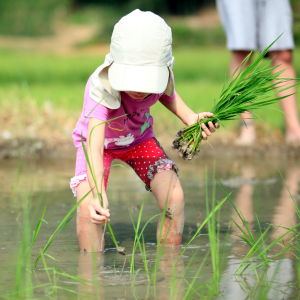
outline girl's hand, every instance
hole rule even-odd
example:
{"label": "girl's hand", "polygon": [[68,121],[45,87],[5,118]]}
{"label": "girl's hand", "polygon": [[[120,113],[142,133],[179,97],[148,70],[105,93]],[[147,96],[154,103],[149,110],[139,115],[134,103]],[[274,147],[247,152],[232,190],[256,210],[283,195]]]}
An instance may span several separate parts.
{"label": "girl's hand", "polygon": [[[218,127],[219,129],[219,124],[217,123],[214,124],[213,122],[209,121],[207,124],[207,125],[203,123],[201,126],[203,130],[202,133],[202,137],[205,141]],[[201,112],[203,113],[195,114],[194,118],[194,122],[191,125],[199,121],[208,117],[212,117],[213,115],[213,113],[209,112]]]}
{"label": "girl's hand", "polygon": [[108,207],[108,202],[104,200],[104,207],[101,206],[99,198],[96,195],[91,201],[89,205],[89,207],[91,222],[97,224],[102,224],[110,221],[109,216],[110,218],[110,213]]}

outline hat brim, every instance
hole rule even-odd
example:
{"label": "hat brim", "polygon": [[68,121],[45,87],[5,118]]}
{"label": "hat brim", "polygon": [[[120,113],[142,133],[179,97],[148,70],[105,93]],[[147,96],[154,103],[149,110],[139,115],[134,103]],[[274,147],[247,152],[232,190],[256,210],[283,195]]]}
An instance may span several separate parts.
{"label": "hat brim", "polygon": [[149,66],[145,65],[143,66],[129,65],[119,64],[114,62],[109,68],[108,73],[108,77],[110,84],[113,89],[120,91],[131,91],[147,93],[154,93],[159,94],[164,92],[167,86],[169,78],[169,70],[167,66]]}

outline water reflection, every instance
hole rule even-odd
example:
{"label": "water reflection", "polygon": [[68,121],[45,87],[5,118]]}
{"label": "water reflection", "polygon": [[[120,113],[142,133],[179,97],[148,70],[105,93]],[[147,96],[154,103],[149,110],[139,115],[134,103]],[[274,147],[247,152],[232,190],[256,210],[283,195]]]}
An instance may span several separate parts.
{"label": "water reflection", "polygon": [[[287,232],[287,228],[292,228],[297,224],[296,207],[296,200],[298,196],[299,189],[300,175],[300,169],[294,166],[289,166],[286,171],[283,189],[282,189],[278,205],[275,207],[275,211],[273,215],[272,222],[273,225],[276,226],[272,236],[275,239]],[[285,235],[283,239],[286,242],[290,241],[293,237],[292,233],[288,233],[290,234]]]}
{"label": "water reflection", "polygon": [[[224,272],[220,288],[222,292],[222,299],[247,299],[251,294],[254,299],[263,295],[268,299],[282,299],[283,295],[287,297],[292,295],[293,291],[292,283],[295,279],[293,267],[293,254],[292,250],[286,251],[276,260],[269,261],[263,268],[257,269],[259,262],[253,261],[250,267],[241,276],[237,276],[236,272],[241,265],[243,259],[250,249],[246,243],[242,243],[240,237],[251,231],[253,233],[257,212],[254,211],[254,201],[256,170],[250,165],[245,165],[241,170],[240,186],[235,198],[235,204],[236,210],[233,210],[232,217],[233,224],[231,237],[232,243],[231,253],[227,262],[227,267]],[[292,244],[294,237],[293,231],[289,230],[297,225],[296,204],[295,200],[299,191],[298,189],[300,180],[300,169],[290,165],[286,169],[285,175],[282,176],[283,183],[278,202],[276,206],[277,199],[272,199],[275,207],[271,217],[272,231],[270,243],[278,238],[283,242],[271,250],[270,254],[275,254]],[[267,206],[262,209],[272,211],[272,207]]]}
{"label": "water reflection", "polygon": [[155,298],[159,300],[170,299],[179,300],[183,299],[184,291],[184,276],[183,278],[184,270],[184,262],[181,256],[180,257],[181,248],[178,247],[174,248],[168,247],[163,250],[163,254],[160,260],[159,265],[159,272],[162,276],[164,280],[159,280],[157,287],[157,298]]}
{"label": "water reflection", "polygon": [[[152,267],[148,274],[141,275],[138,269],[130,275],[126,261],[127,259],[122,256],[123,262],[123,267],[121,270],[118,268],[112,269],[105,265],[105,254],[100,252],[81,252],[78,261],[78,278],[82,279],[78,287],[78,299],[95,299],[99,300],[112,298],[114,293],[122,288],[124,292],[129,298],[133,297],[137,299],[154,299],[161,300],[168,299],[181,300],[184,296],[184,263],[180,253],[182,249],[179,247],[162,247],[158,249],[151,249],[156,252],[155,257],[152,261]],[[116,299],[124,299],[120,297]]]}
{"label": "water reflection", "polygon": [[78,299],[96,299],[101,300],[105,299],[104,289],[101,285],[101,279],[99,276],[100,272],[103,267],[104,260],[103,253],[99,252],[98,253],[94,252],[82,252],[79,254],[78,267],[78,278],[85,280],[80,282],[78,290]]}
{"label": "water reflection", "polygon": [[[130,255],[124,265],[124,257],[119,258],[118,254],[112,255],[113,251],[108,251],[102,254],[79,253],[75,233],[75,224],[71,224],[57,236],[49,251],[54,257],[59,257],[59,268],[71,269],[70,273],[87,280],[78,286],[78,299],[121,299],[126,293],[128,299],[132,296],[134,290],[139,299],[183,299],[187,290],[188,284],[196,275],[205,254],[209,252],[211,247],[206,236],[202,235],[191,245],[184,258],[175,250],[163,252],[158,265],[155,295],[145,273],[140,255],[137,259],[137,267],[144,270],[138,273],[133,288],[128,266]],[[215,192],[221,200],[226,193],[232,192],[232,200],[254,234],[260,229],[264,231],[272,223],[268,244],[282,236],[282,247],[289,247],[295,238],[293,232],[283,235],[298,222],[295,206],[299,196],[300,170],[296,161],[285,165],[272,165],[270,161],[254,162],[249,160],[241,162],[216,162],[215,167],[215,177],[222,182]],[[2,190],[4,196],[0,201],[0,225],[2,229],[0,240],[0,264],[3,268],[0,276],[13,283],[15,270],[11,267],[14,261],[14,253],[17,252],[18,242],[16,213],[20,207],[20,197],[15,196],[30,188],[34,205],[38,204],[37,200],[43,193],[42,204],[48,204],[46,216],[47,224],[43,224],[39,242],[40,249],[74,202],[72,195],[68,188],[69,174],[73,173],[73,164],[63,167],[58,163],[31,163],[17,172],[18,163],[7,162],[1,165],[0,175],[4,183]],[[297,277],[296,264],[292,248],[273,260],[269,260],[264,267],[258,268],[260,261],[253,261],[250,267],[240,276],[235,273],[250,248],[240,238],[241,230],[245,225],[233,210],[226,209],[229,205],[221,213],[221,255],[224,259],[225,268],[222,272],[220,287],[221,294],[220,299],[260,299],[259,295],[265,294],[265,299],[281,299],[285,298],[296,299]],[[143,219],[146,220],[157,213],[156,205],[150,193],[144,192],[143,185],[135,181],[127,169],[121,168],[113,170],[114,174],[110,183],[110,194],[112,215],[112,224],[119,240],[131,251],[134,233],[128,211],[137,217],[141,203],[145,201]],[[185,241],[189,240],[196,228],[196,223],[200,224],[205,217],[205,190],[204,165],[196,164],[181,166],[181,179],[185,187],[186,201],[186,210]],[[197,286],[192,288],[200,294],[205,288],[212,276],[210,257],[208,257],[196,281]],[[155,226],[153,222],[145,232],[145,242],[155,241]],[[155,260],[156,246],[148,244],[147,253],[152,268]],[[269,251],[270,256],[279,253],[283,248],[279,246]],[[229,238],[227,226],[233,219],[237,225],[232,224]],[[108,240],[106,247],[113,246]],[[78,264],[78,273],[73,270]],[[149,297],[145,294],[150,288]],[[261,220],[258,227],[257,219]]]}

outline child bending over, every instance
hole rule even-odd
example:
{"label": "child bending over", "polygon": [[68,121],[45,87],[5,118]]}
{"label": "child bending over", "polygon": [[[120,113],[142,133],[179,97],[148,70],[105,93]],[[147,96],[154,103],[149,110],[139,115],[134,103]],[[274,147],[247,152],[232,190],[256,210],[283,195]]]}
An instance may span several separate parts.
{"label": "child bending over", "polygon": [[[106,55],[104,63],[95,70],[88,80],[85,91],[82,113],[73,132],[74,144],[77,150],[75,176],[71,180],[71,187],[79,201],[88,191],[93,190],[81,203],[77,212],[77,233],[81,250],[90,251],[101,251],[103,247],[102,234],[102,224],[110,220],[106,190],[111,164],[114,159],[118,159],[130,165],[145,184],[146,189],[153,193],[161,210],[166,209],[166,217],[160,234],[158,224],[157,237],[166,245],[177,245],[181,244],[184,221],[184,195],[177,174],[177,168],[174,162],[170,160],[154,136],[153,129],[153,119],[150,113],[150,107],[159,101],[185,124],[190,125],[203,118],[212,116],[212,113],[205,112],[198,114],[192,111],[183,101],[174,88],[172,45],[172,36],[171,29],[162,18],[150,12],[144,12],[137,9],[122,18],[115,26],[111,38],[110,53]],[[203,138],[206,139],[218,126],[210,122],[207,126],[203,125]],[[86,161],[82,141],[84,142],[94,173],[94,180]],[[97,190],[101,192],[103,200],[103,207],[98,199]]]}

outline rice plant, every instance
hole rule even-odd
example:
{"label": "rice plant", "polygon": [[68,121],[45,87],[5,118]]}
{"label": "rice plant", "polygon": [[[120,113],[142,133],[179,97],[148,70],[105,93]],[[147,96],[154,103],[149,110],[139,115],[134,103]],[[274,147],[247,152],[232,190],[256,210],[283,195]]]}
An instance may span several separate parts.
{"label": "rice plant", "polygon": [[[297,229],[300,225],[299,223],[291,228],[283,227],[286,231],[275,239],[269,242],[268,236],[271,230],[272,226],[270,225],[263,231],[260,230],[259,234],[256,236],[246,220],[237,209],[234,204],[230,202],[241,223],[239,225],[237,221],[233,221],[235,226],[240,232],[239,236],[244,243],[249,246],[249,250],[244,256],[239,266],[236,271],[236,274],[241,275],[250,267],[258,269],[269,265],[271,261],[281,256],[288,251],[294,247],[294,244],[288,245],[283,245],[282,243],[285,237],[291,234],[294,234],[298,237]],[[281,247],[281,250],[273,255],[270,255],[270,250],[276,246]],[[259,219],[257,220],[257,223],[260,229]],[[254,261],[258,262],[255,264],[251,263]]]}
{"label": "rice plant", "polygon": [[[98,198],[100,206],[104,207],[103,199],[102,194],[99,188],[96,177],[93,164],[88,154],[86,146],[83,138],[82,136],[81,142],[88,168],[89,171],[96,189],[96,194]],[[111,238],[115,246],[118,253],[124,255],[125,255],[126,251],[125,247],[123,247],[119,246],[113,230],[109,222],[106,222],[104,226],[104,230],[103,237],[104,235],[107,227],[109,231],[110,235]],[[108,120],[109,121],[100,122],[91,129],[89,136],[89,142],[91,141],[93,132],[97,126],[99,126],[119,118],[123,117],[125,115],[122,115],[115,118]],[[104,174],[102,177],[102,181],[104,180]],[[102,186],[102,182],[99,184]]]}
{"label": "rice plant", "polygon": [[[44,247],[41,249],[40,253],[36,258],[34,262],[34,268],[36,268],[40,259],[46,252],[53,242],[55,236],[60,232],[68,225],[71,220],[73,216],[73,214],[84,199],[89,195],[91,191],[89,191],[74,205],[72,207],[67,213],[64,217],[60,222],[54,231],[50,236],[46,242]],[[37,226],[38,226],[39,229],[41,227],[39,225],[41,221],[39,221]]]}
{"label": "rice plant", "polygon": [[[208,219],[207,227],[208,229],[208,236],[210,245],[210,249],[212,270],[213,275],[212,278],[211,286],[209,290],[209,295],[212,297],[217,294],[218,294],[219,290],[219,284],[221,276],[221,263],[220,240],[220,210],[218,210],[213,217]],[[217,204],[216,197],[216,185],[215,176],[213,176],[212,189],[210,194],[208,190],[208,185],[207,174],[206,176],[206,195],[205,199],[206,207],[206,216],[215,208]]]}
{"label": "rice plant", "polygon": [[277,39],[266,48],[249,64],[252,53],[247,56],[242,65],[230,78],[224,85],[218,100],[215,104],[211,111],[215,115],[199,120],[194,124],[185,128],[177,133],[177,136],[173,142],[173,147],[178,150],[181,156],[185,159],[192,159],[196,153],[200,152],[200,144],[202,140],[202,125],[206,124],[210,121],[214,123],[222,123],[222,121],[233,120],[237,118],[242,112],[256,110],[265,106],[281,100],[291,95],[279,96],[275,96],[275,90],[279,93],[289,89],[298,84],[297,80],[295,84],[296,79],[279,77],[283,71],[278,71],[278,66],[271,66],[263,62],[263,60],[270,48],[277,40]]}
{"label": "rice plant", "polygon": [[156,214],[156,215],[150,217],[141,229],[140,230],[142,217],[144,207],[144,203],[143,201],[139,212],[137,223],[135,224],[132,216],[130,214],[132,224],[135,232],[134,241],[131,255],[130,272],[132,274],[134,273],[135,269],[135,262],[136,258],[135,255],[137,251],[137,248],[139,248],[142,258],[144,266],[144,269],[146,273],[148,281],[150,282],[151,280],[149,265],[149,260],[147,257],[146,248],[143,234],[148,224],[158,217],[160,216],[160,214]]}
{"label": "rice plant", "polygon": [[[210,252],[206,252],[200,263],[196,262],[198,267],[191,280],[189,280],[185,279],[187,286],[184,292],[183,299],[183,300],[194,299],[197,294],[198,298],[203,297],[203,293],[198,281],[205,265],[207,262],[208,257]],[[189,265],[195,264],[194,257],[197,252],[195,251],[193,256],[189,259]],[[188,266],[184,269],[188,270]]]}
{"label": "rice plant", "polygon": [[181,254],[182,256],[186,251],[193,241],[201,235],[201,231],[204,227],[209,221],[210,219],[215,217],[215,215],[218,211],[228,199],[230,195],[229,193],[227,196],[226,196],[213,207],[212,207],[210,211],[208,212],[206,217],[198,227],[196,231],[193,236],[189,239],[189,241],[184,244]]}

